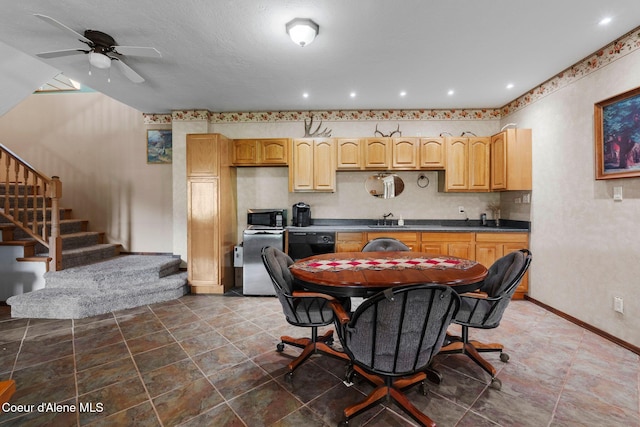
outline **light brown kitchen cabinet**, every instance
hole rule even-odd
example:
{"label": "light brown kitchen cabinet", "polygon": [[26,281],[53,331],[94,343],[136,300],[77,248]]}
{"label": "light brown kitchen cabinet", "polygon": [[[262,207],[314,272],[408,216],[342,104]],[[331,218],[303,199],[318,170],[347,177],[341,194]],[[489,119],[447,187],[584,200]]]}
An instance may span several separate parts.
{"label": "light brown kitchen cabinet", "polygon": [[337,232],[336,235],[336,252],[360,252],[366,242],[364,238],[365,234],[361,232]]}
{"label": "light brown kitchen cabinet", "polygon": [[[475,260],[479,262],[488,268],[498,259],[507,254],[514,251],[528,248],[528,233],[476,233],[476,253]],[[528,291],[528,272],[518,287],[514,296],[515,299],[522,299]]]}
{"label": "light brown kitchen cabinet", "polygon": [[409,247],[411,251],[418,251],[420,247],[419,237],[419,233],[415,232],[404,232],[400,231],[398,232],[390,231],[388,232],[384,231],[378,232],[372,232],[366,233],[366,240],[367,242],[376,238],[383,238],[383,237],[396,239],[400,241]]}
{"label": "light brown kitchen cabinet", "polygon": [[417,169],[419,161],[419,139],[414,137],[407,138],[391,138],[391,152],[392,156],[391,165],[391,170],[412,170]]}
{"label": "light brown kitchen cabinet", "polygon": [[186,141],[187,200],[187,262],[188,280],[192,293],[207,293],[222,294],[234,286],[234,275],[232,249],[237,242],[236,229],[236,170],[230,163],[231,140],[219,134],[188,134]]}
{"label": "light brown kitchen cabinet", "polygon": [[420,144],[419,151],[419,165],[420,169],[437,170],[445,170],[445,145],[444,138],[439,137],[437,138],[420,138],[419,143]]}
{"label": "light brown kitchen cabinet", "polygon": [[294,139],[292,143],[292,149],[291,160],[289,170],[289,191],[298,192],[334,192],[336,179],[336,145],[334,139],[308,139]]}
{"label": "light brown kitchen cabinet", "polygon": [[439,191],[454,192],[488,192],[490,189],[490,151],[491,141],[490,137],[447,137],[445,141],[446,145],[446,166],[444,174],[444,180],[440,179],[439,186]]}
{"label": "light brown kitchen cabinet", "polygon": [[510,190],[532,190],[532,148],[531,129],[508,129],[491,137],[491,191]]}
{"label": "light brown kitchen cabinet", "polygon": [[421,251],[437,255],[445,255],[469,259],[475,259],[475,233],[467,233],[463,232],[459,233],[449,232],[423,232],[421,235]]}
{"label": "light brown kitchen cabinet", "polygon": [[363,161],[361,139],[359,138],[339,138],[336,140],[337,148],[337,170],[359,170],[363,168]]}
{"label": "light brown kitchen cabinet", "polygon": [[233,141],[232,154],[232,163],[236,166],[286,166],[288,162],[288,148],[291,141],[287,138],[272,138],[270,139],[237,139]]}
{"label": "light brown kitchen cabinet", "polygon": [[382,137],[380,138],[365,138],[364,141],[363,153],[364,159],[364,169],[380,169],[384,170],[389,169],[390,165],[391,139],[387,137]]}

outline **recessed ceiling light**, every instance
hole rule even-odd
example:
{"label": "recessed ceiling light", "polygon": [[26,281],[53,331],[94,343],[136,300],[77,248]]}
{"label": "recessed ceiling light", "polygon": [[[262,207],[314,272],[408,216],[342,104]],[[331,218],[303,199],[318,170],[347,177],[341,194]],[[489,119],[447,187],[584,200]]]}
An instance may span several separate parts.
{"label": "recessed ceiling light", "polygon": [[452,89],[451,89],[446,93],[450,96],[452,95],[456,92]]}
{"label": "recessed ceiling light", "polygon": [[603,26],[608,24],[611,23],[612,19],[611,17],[605,17],[599,21],[599,25]]}
{"label": "recessed ceiling light", "polygon": [[402,97],[404,97],[408,94],[407,93],[406,91],[402,91],[398,94]]}
{"label": "recessed ceiling light", "polygon": [[506,88],[508,89],[512,89],[514,86],[514,84],[512,83],[508,83],[510,84],[507,84]]}
{"label": "recessed ceiling light", "polygon": [[309,96],[310,95],[306,92],[302,94],[303,98],[308,98]]}
{"label": "recessed ceiling light", "polygon": [[356,97],[356,93],[355,92],[351,92],[350,95],[351,98],[355,98]]}

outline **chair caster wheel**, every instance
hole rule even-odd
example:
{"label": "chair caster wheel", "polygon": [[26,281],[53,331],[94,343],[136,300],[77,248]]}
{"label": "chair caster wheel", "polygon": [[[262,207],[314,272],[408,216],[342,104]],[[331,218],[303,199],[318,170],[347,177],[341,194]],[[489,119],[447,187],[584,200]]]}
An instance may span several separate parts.
{"label": "chair caster wheel", "polygon": [[353,381],[355,376],[355,371],[352,366],[349,365],[346,370],[345,375],[344,384],[348,386],[349,386],[353,385]]}
{"label": "chair caster wheel", "polygon": [[502,383],[501,382],[498,378],[494,378],[491,380],[490,387],[496,390],[501,390]]}
{"label": "chair caster wheel", "polygon": [[423,396],[427,396],[428,394],[427,388],[424,381],[421,381],[419,387],[419,391]]}
{"label": "chair caster wheel", "polygon": [[441,384],[443,378],[441,373],[436,370],[432,368],[428,368],[425,372],[428,380],[433,383],[437,385]]}
{"label": "chair caster wheel", "polygon": [[279,343],[276,348],[277,352],[282,352],[284,351],[284,347],[285,347],[283,343]]}
{"label": "chair caster wheel", "polygon": [[499,355],[501,361],[506,363],[507,362],[509,361],[509,355],[505,353],[500,353],[500,357]]}

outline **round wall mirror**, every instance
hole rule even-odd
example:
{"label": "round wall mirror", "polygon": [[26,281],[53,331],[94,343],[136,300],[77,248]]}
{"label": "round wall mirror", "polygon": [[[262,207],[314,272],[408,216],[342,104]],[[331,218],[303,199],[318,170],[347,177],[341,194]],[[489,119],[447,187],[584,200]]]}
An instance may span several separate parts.
{"label": "round wall mirror", "polygon": [[389,198],[393,198],[401,194],[404,189],[404,183],[402,179],[395,174],[383,173],[382,173],[368,177],[365,182],[365,188],[368,193],[374,197],[387,199]]}

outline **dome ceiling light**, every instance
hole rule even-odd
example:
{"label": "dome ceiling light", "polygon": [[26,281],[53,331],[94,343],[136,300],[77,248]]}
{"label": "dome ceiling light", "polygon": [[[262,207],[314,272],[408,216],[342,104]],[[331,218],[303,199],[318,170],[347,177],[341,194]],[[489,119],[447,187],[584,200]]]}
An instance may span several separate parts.
{"label": "dome ceiling light", "polygon": [[286,31],[294,43],[298,44],[299,46],[303,47],[311,43],[315,38],[319,32],[319,25],[310,19],[304,18],[296,18],[286,23]]}

